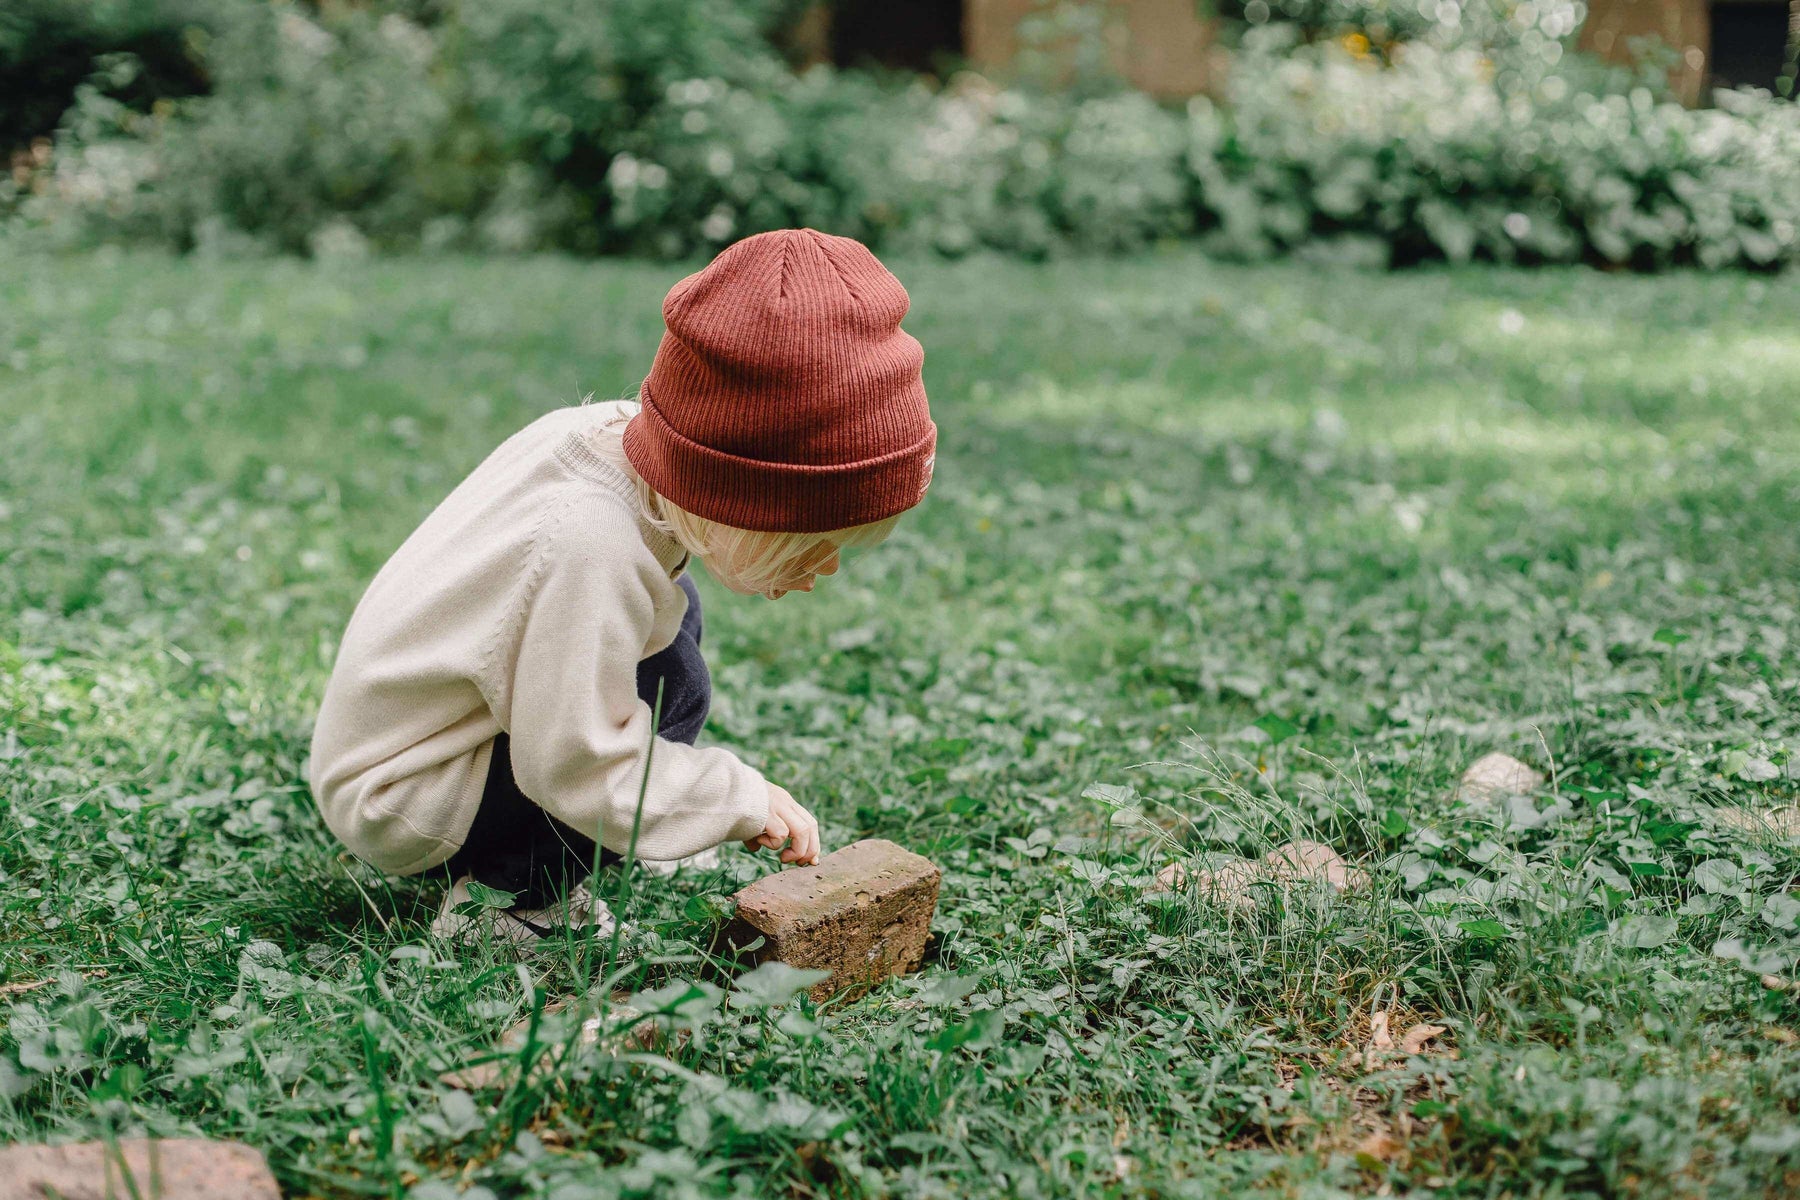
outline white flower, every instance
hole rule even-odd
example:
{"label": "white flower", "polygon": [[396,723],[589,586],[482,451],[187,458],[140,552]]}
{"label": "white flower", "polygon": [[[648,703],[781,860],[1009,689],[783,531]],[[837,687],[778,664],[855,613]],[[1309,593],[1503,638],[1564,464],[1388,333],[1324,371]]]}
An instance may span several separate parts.
{"label": "white flower", "polygon": [[637,185],[640,173],[640,163],[630,154],[619,154],[610,164],[607,174],[608,183],[615,189],[628,190]]}
{"label": "white flower", "polygon": [[305,53],[317,58],[328,54],[336,44],[336,39],[327,31],[297,13],[287,12],[282,14],[279,23],[279,34],[284,41]]}
{"label": "white flower", "polygon": [[735,227],[735,221],[730,210],[720,205],[712,210],[702,223],[700,228],[703,236],[712,241],[722,242],[729,238]]}

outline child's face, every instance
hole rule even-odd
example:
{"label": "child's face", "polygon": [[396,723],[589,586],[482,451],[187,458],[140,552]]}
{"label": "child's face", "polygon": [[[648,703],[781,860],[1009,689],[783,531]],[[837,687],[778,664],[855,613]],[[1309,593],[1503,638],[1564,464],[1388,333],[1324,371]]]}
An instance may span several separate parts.
{"label": "child's face", "polygon": [[726,587],[741,594],[761,594],[773,600],[795,590],[810,592],[818,575],[835,574],[839,566],[839,549],[834,543],[822,542],[789,564],[784,575],[766,590],[762,591],[743,585],[731,563],[715,561],[711,559],[704,560],[710,572]]}

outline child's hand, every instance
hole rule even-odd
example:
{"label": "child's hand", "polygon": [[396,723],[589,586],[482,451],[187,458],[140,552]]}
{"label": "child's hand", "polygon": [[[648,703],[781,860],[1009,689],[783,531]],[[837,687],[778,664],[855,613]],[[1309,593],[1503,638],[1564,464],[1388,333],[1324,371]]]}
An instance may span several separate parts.
{"label": "child's hand", "polygon": [[[779,849],[781,861],[789,864],[808,865],[817,861],[821,847],[817,820],[784,789],[770,782],[768,786],[769,811],[764,830],[759,836],[744,843],[748,849]],[[791,840],[792,844],[781,850]]]}

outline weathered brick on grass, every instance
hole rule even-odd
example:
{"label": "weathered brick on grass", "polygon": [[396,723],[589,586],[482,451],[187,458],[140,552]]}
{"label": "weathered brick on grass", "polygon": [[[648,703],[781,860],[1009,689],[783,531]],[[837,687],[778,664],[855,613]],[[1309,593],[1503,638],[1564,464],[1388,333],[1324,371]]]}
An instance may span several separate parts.
{"label": "weathered brick on grass", "polygon": [[128,1200],[280,1200],[279,1190],[262,1154],[244,1144],[197,1139],[124,1139],[113,1145],[91,1142],[55,1146],[16,1145],[0,1149],[0,1200]]}
{"label": "weathered brick on grass", "polygon": [[794,967],[832,971],[831,977],[810,990],[816,1001],[838,993],[860,994],[887,977],[917,970],[922,961],[942,872],[928,860],[884,839],[863,839],[825,857],[814,866],[786,870],[761,879],[736,894],[737,913],[724,935],[729,950],[741,950],[762,937],[765,943],[744,956],[751,964],[777,960]]}

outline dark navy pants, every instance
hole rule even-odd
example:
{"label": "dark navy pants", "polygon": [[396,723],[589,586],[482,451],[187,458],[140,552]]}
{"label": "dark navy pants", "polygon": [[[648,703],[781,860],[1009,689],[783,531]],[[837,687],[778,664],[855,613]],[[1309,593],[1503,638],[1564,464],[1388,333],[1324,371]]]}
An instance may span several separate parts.
{"label": "dark navy pants", "polygon": [[[497,735],[482,802],[462,847],[445,866],[453,879],[465,874],[486,885],[517,894],[520,908],[542,908],[571,884],[585,878],[597,860],[602,866],[617,863],[622,855],[604,847],[596,853],[596,843],[556,819],[520,791],[512,773],[509,735]],[[684,573],[677,582],[688,595],[688,608],[673,643],[637,665],[637,694],[655,711],[659,683],[663,689],[658,735],[669,740],[693,745],[704,724],[712,699],[710,675],[700,651],[702,624],[700,598],[692,579]]]}

